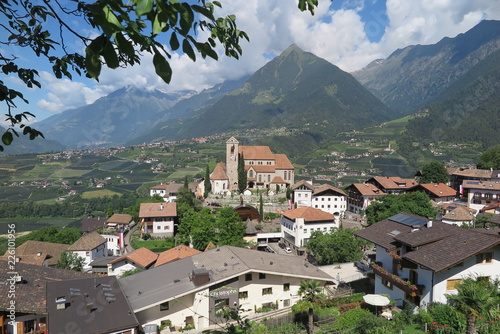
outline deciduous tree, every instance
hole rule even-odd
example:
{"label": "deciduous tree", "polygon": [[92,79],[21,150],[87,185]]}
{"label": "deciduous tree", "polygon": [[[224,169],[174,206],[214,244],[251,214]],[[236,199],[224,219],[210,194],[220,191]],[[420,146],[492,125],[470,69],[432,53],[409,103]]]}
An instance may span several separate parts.
{"label": "deciduous tree", "polygon": [[325,233],[318,231],[313,232],[306,245],[307,252],[313,255],[320,265],[327,265],[339,263],[358,261],[364,256],[362,249],[368,243],[362,239],[355,236],[354,235],[355,230],[346,228],[336,228],[329,233]]}
{"label": "deciduous tree", "polygon": [[[112,69],[139,64],[145,52],[151,54],[156,74],[167,83],[171,82],[172,72],[169,61],[174,52],[184,53],[195,62],[197,57],[218,59],[217,47],[221,45],[225,56],[237,58],[242,54],[241,40],[249,40],[247,34],[237,28],[235,15],[218,16],[222,2],[200,0],[192,2],[137,0],[126,2],[119,0],[70,1],[63,4],[56,0],[39,2],[28,0],[0,0],[0,43],[4,46],[0,52],[0,71],[5,76],[17,76],[27,88],[42,87],[37,77],[39,68],[23,68],[20,61],[21,53],[24,58],[31,52],[34,56],[43,58],[51,64],[54,75],[59,79],[65,78],[72,79],[74,74],[87,76],[98,81],[103,65]],[[21,133],[32,139],[44,135],[26,124],[27,118],[36,116],[27,111],[16,113],[15,109],[20,101],[29,102],[21,92],[9,87],[9,80],[0,80],[0,100],[4,105],[8,127],[2,136],[1,150],[12,143],[13,139]],[[309,10],[312,14],[319,0],[297,0],[301,11]],[[86,23],[87,27],[76,30],[70,26],[73,19]],[[70,48],[70,44],[76,44],[74,53]],[[198,33],[202,30],[208,34]]]}
{"label": "deciduous tree", "polygon": [[76,254],[70,251],[66,251],[62,252],[60,257],[56,265],[57,268],[72,270],[77,271],[82,271],[84,262],[85,260],[81,257],[80,257]]}
{"label": "deciduous tree", "polygon": [[410,213],[430,218],[434,218],[438,211],[431,205],[429,197],[424,192],[413,192],[415,193],[410,193],[398,195],[391,194],[384,196],[380,196],[380,200],[371,202],[365,212],[368,224],[373,224],[380,221],[402,212]]}
{"label": "deciduous tree", "polygon": [[419,183],[447,183],[449,180],[449,175],[445,167],[442,163],[435,161],[425,164],[421,169],[422,177]]}

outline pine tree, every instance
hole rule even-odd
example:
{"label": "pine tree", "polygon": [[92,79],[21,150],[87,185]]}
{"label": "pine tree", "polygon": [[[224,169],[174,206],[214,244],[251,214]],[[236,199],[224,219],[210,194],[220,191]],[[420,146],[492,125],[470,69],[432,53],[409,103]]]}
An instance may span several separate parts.
{"label": "pine tree", "polygon": [[204,184],[204,198],[207,198],[210,193],[212,190],[210,179],[210,174],[209,167],[207,164],[206,169]]}
{"label": "pine tree", "polygon": [[247,174],[245,170],[245,165],[243,152],[239,157],[238,164],[238,188],[241,194],[247,187]]}

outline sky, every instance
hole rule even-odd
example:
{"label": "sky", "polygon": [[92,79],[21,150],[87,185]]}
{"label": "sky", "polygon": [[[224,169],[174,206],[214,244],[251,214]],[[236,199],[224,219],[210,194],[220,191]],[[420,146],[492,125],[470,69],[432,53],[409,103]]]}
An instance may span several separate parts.
{"label": "sky", "polygon": [[[156,76],[149,54],[145,54],[140,66],[111,70],[103,67],[99,82],[74,75],[72,82],[68,79],[56,79],[49,67],[24,51],[21,58],[30,66],[38,66],[42,89],[28,89],[19,84],[19,79],[10,77],[5,80],[12,88],[20,90],[30,102],[29,106],[19,105],[19,111],[28,110],[36,115],[37,122],[57,113],[92,103],[99,98],[125,86],[133,86],[170,92],[187,89],[201,91],[225,80],[238,78],[256,71],[292,44],[323,58],[347,72],[359,70],[374,60],[386,58],[397,49],[416,44],[433,44],[445,37],[453,37],[470,29],[484,19],[500,20],[500,0],[332,0],[320,0],[314,16],[307,12],[300,12],[297,7],[297,0],[221,0],[223,8],[220,14],[235,14],[238,27],[249,35],[250,41],[241,43],[243,54],[239,60],[223,57],[220,49],[219,61],[198,58],[194,63],[186,55],[173,54],[170,64],[173,70],[173,77],[169,86]],[[75,30],[94,37],[96,32],[78,22],[73,22]],[[75,42],[72,46],[83,53],[83,46]]]}

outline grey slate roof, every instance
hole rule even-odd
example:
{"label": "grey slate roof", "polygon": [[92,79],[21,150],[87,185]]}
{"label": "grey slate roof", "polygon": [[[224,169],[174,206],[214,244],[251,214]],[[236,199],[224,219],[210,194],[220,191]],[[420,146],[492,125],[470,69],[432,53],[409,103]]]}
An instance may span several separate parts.
{"label": "grey slate roof", "polygon": [[[409,226],[391,220],[391,217],[355,233],[355,235],[371,242],[387,250],[392,250],[404,244],[414,248],[402,256],[403,258],[423,266],[436,272],[440,272],[448,269],[472,257],[500,244],[500,235],[491,233],[486,233],[479,229],[468,229],[440,222],[433,222],[431,227],[422,226],[418,229],[413,229]],[[420,217],[422,220],[427,218]],[[413,217],[419,216],[411,215]]]}
{"label": "grey slate roof", "polygon": [[15,284],[15,300],[16,312],[23,313],[46,314],[46,282],[54,281],[69,280],[75,278],[91,277],[91,275],[79,272],[68,270],[21,263],[16,263],[14,268],[10,267],[9,262],[0,260],[0,311],[6,310],[9,305],[10,300],[8,296],[10,285],[7,280],[12,278],[15,275],[11,272],[16,272],[22,279],[22,283]]}
{"label": "grey slate roof", "polygon": [[[68,323],[71,323],[73,328],[82,334],[89,333],[109,333],[130,328],[136,328],[139,324],[117,281],[116,277],[112,276],[103,276],[84,279],[69,280],[47,283],[47,309],[50,316],[48,318],[48,330],[52,333],[66,333],[68,330]],[[62,297],[65,299],[66,308],[58,309],[56,300]]]}
{"label": "grey slate roof", "polygon": [[[249,272],[258,272],[325,281],[333,280],[331,276],[310,264],[305,266],[302,258],[292,256],[275,254],[231,246],[224,246],[182,259],[120,279],[119,281],[135,313],[136,312],[149,307],[192,292]],[[197,269],[206,269],[210,274],[210,282],[204,285],[196,286],[190,278],[191,273]]]}

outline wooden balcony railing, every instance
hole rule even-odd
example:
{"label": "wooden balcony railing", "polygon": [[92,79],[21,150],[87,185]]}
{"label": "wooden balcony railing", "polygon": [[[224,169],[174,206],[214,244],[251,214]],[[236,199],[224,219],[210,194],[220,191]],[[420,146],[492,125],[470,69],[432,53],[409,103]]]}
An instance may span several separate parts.
{"label": "wooden balcony railing", "polygon": [[425,287],[424,285],[415,284],[396,275],[391,273],[384,269],[380,263],[375,263],[377,264],[372,264],[373,271],[377,275],[391,283],[398,288],[403,291],[410,294],[412,296],[418,296],[422,295],[422,292]]}

